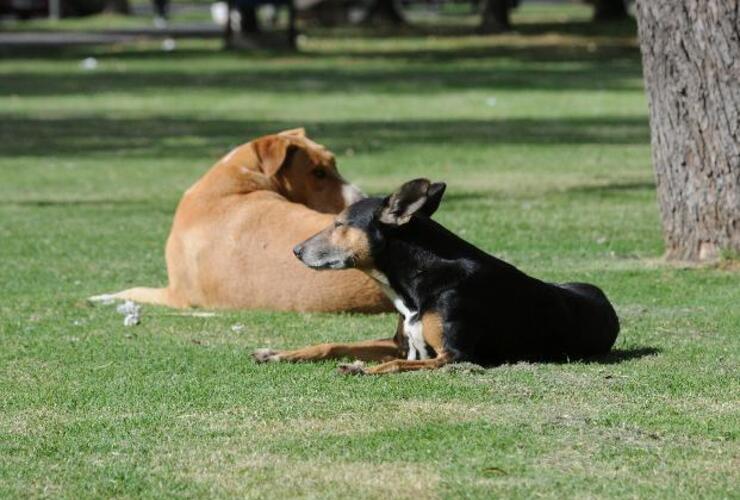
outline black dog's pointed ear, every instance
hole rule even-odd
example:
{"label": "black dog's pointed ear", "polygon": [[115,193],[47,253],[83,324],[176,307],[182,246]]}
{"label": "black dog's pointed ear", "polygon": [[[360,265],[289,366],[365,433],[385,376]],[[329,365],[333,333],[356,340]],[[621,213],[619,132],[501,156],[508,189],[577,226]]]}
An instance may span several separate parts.
{"label": "black dog's pointed ear", "polygon": [[427,192],[427,201],[421,208],[420,212],[429,217],[433,215],[439,207],[447,185],[443,182],[431,184]]}
{"label": "black dog's pointed ear", "polygon": [[386,199],[379,213],[379,220],[383,223],[397,226],[407,223],[416,212],[430,216],[438,207],[446,186],[443,182],[433,184],[427,179],[420,178],[407,182],[393,194]]}

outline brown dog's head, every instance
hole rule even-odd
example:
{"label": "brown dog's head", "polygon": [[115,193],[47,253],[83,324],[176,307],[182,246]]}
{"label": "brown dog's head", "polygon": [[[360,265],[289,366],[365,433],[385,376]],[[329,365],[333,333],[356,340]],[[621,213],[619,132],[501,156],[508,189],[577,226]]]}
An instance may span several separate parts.
{"label": "brown dog's head", "polygon": [[317,211],[327,213],[337,213],[365,196],[360,190],[342,178],[337,169],[334,155],[323,146],[306,137],[303,128],[284,131],[274,135],[264,136],[249,143],[257,167],[264,176],[268,177],[273,188],[291,201],[303,204]]}

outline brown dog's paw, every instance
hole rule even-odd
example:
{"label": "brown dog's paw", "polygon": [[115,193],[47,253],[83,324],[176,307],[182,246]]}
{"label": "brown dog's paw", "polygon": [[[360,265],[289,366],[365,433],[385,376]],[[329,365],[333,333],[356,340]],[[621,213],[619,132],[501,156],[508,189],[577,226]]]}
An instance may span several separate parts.
{"label": "brown dog's paw", "polygon": [[275,351],[271,349],[267,348],[261,348],[253,351],[252,356],[254,360],[258,363],[275,362],[280,361],[279,354]]}
{"label": "brown dog's paw", "polygon": [[337,369],[338,373],[345,375],[362,375],[366,374],[363,361],[357,361],[353,363],[340,364]]}

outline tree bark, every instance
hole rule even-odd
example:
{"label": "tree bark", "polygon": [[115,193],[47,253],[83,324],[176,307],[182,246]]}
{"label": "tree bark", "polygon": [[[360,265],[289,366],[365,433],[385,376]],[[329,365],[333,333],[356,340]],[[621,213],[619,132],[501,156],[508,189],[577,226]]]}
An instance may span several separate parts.
{"label": "tree bark", "polygon": [[637,14],[644,75],[650,110],[652,154],[668,258],[699,261],[717,259],[723,252],[740,253],[740,0],[637,0]]}
{"label": "tree bark", "polygon": [[511,7],[511,0],[485,0],[482,15],[482,21],[479,27],[480,33],[500,33],[510,30],[509,12]]}
{"label": "tree bark", "polygon": [[364,22],[370,24],[387,24],[400,25],[405,24],[405,20],[403,16],[400,12],[394,0],[376,0],[365,17]]}
{"label": "tree bark", "polygon": [[596,22],[606,22],[622,20],[628,17],[626,6],[624,0],[593,0],[594,7],[593,20]]}

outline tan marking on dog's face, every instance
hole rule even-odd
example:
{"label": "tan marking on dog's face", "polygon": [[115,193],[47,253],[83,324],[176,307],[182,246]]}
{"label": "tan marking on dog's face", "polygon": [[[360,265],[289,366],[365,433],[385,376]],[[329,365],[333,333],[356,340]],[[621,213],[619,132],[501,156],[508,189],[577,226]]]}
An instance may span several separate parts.
{"label": "tan marking on dog's face", "polygon": [[425,342],[434,349],[438,356],[445,352],[444,341],[444,330],[442,316],[436,312],[425,312],[422,317],[422,332]]}
{"label": "tan marking on dog's face", "polygon": [[340,214],[332,225],[326,228],[297,246],[296,254],[301,261],[308,266],[317,269],[336,269],[357,268],[364,270],[374,267],[368,237],[361,229],[347,225],[344,214]]}
{"label": "tan marking on dog's face", "polygon": [[352,255],[355,268],[368,270],[373,267],[373,263],[368,236],[364,231],[346,224],[342,217],[338,217],[330,233],[329,242],[332,245],[342,249]]}

